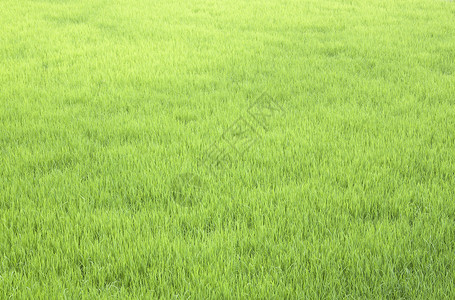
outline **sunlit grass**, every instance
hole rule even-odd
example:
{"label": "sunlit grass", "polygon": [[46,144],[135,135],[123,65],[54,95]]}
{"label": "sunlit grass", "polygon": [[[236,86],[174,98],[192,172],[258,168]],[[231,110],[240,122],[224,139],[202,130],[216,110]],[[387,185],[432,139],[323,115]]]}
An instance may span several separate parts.
{"label": "sunlit grass", "polygon": [[[437,0],[373,1],[240,1],[125,1],[33,1],[1,0],[0,13],[0,298],[80,298],[142,297],[158,298],[334,298],[449,299],[455,297],[455,108],[455,3]],[[252,123],[256,139],[238,154],[223,137],[239,119]],[[252,119],[249,109],[265,91],[283,110],[267,119],[266,127]],[[214,162],[211,150],[215,145],[227,154]]]}

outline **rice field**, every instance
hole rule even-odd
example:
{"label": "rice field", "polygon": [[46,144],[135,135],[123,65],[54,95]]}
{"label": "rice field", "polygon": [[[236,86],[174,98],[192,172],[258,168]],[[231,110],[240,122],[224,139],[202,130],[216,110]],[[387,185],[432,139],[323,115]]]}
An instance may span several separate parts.
{"label": "rice field", "polygon": [[0,5],[0,299],[110,299],[114,298],[167,299],[455,299],[455,2],[440,0],[230,0],[157,1],[153,0],[1,0]]}

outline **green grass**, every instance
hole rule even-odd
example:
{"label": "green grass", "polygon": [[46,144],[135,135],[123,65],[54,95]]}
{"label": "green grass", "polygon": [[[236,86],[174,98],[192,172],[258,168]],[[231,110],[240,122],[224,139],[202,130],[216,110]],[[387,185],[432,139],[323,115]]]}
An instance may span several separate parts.
{"label": "green grass", "polygon": [[[125,0],[41,1],[1,0],[0,9],[0,298],[115,298],[310,299],[449,299],[455,297],[455,2],[439,0],[368,1],[354,0],[255,0],[193,0],[181,1]],[[266,91],[285,111],[268,119],[268,129],[253,127],[261,137],[242,155],[235,154],[220,138],[239,117],[251,121],[248,108]],[[215,144],[231,155],[217,164],[209,160],[207,152]]]}

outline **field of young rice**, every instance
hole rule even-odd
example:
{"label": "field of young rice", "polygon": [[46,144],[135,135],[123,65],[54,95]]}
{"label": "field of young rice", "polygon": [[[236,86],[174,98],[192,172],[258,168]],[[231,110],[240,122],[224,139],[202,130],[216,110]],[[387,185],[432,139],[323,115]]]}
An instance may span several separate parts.
{"label": "field of young rice", "polygon": [[185,299],[455,299],[455,2],[440,0],[168,0],[0,0],[0,299],[96,298]]}

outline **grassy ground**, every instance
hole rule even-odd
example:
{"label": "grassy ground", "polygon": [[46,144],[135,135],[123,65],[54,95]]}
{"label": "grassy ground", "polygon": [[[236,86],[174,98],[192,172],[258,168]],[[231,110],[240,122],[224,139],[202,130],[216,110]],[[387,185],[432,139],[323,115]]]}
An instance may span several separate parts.
{"label": "grassy ground", "polygon": [[0,298],[92,297],[235,298],[336,298],[439,299],[455,297],[455,3],[441,0],[368,1],[196,0],[179,1],[127,0],[39,1],[1,0],[0,13]]}

